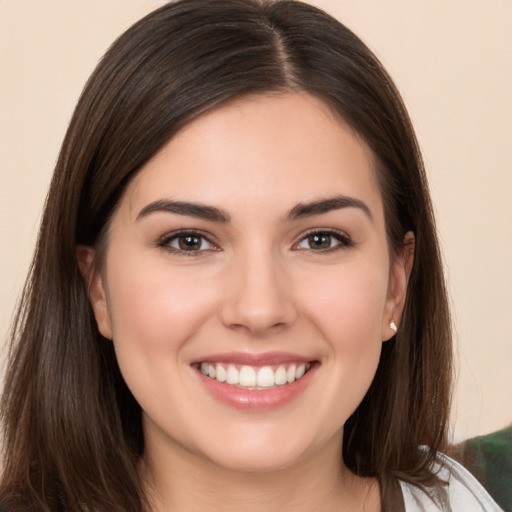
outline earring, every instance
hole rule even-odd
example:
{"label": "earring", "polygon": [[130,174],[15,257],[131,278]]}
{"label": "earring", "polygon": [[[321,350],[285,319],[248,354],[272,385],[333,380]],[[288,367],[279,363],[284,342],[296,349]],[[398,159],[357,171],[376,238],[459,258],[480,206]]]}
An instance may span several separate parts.
{"label": "earring", "polygon": [[393,319],[390,323],[390,327],[394,332],[395,334],[397,331],[397,327]]}

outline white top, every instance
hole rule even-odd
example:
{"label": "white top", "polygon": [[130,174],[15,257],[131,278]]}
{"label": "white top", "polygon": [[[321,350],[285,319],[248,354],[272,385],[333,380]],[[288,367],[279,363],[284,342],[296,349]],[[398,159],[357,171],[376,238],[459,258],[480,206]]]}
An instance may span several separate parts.
{"label": "white top", "polygon": [[438,494],[437,498],[440,503],[436,504],[420,489],[408,483],[400,481],[400,485],[402,489],[406,512],[503,512],[500,508],[473,475],[461,465],[446,455],[439,454],[435,469],[440,479],[448,482],[448,486],[444,488],[444,492]]}

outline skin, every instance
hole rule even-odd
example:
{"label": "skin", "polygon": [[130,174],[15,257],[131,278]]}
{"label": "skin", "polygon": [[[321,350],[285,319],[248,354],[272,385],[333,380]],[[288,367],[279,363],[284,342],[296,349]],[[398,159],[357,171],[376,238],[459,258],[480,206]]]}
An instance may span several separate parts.
{"label": "skin", "polygon": [[[93,268],[94,249],[81,247],[78,252],[80,267],[90,286],[90,296],[100,332],[113,341],[123,376],[142,408],[147,450],[140,471],[150,490],[155,510],[208,510],[281,511],[284,506],[294,510],[381,510],[377,482],[353,476],[343,465],[341,457],[342,426],[364,396],[375,374],[383,342],[392,337],[391,319],[399,325],[413,253],[408,250],[391,261],[385,231],[383,207],[368,146],[320,101],[305,94],[290,94],[254,96],[233,101],[211,111],[188,124],[157,153],[128,186],[110,226],[106,253],[101,269]],[[303,392],[281,407],[267,411],[240,410],[217,400],[208,393],[191,363],[207,355],[233,351],[255,354],[278,350],[305,356],[319,363]],[[164,200],[185,201],[219,208],[230,218],[228,223],[163,211],[140,214],[151,203]],[[336,196],[355,198],[367,207],[351,206],[291,219],[289,213],[298,205],[327,199]],[[173,232],[196,229],[206,236],[198,250],[182,251]],[[340,232],[320,248],[307,238],[311,231],[325,235],[332,229]]]}

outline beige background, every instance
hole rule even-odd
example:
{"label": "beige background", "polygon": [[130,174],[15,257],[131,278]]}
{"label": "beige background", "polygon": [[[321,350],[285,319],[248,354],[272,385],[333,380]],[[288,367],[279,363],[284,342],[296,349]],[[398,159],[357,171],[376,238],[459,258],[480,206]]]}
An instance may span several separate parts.
{"label": "beige background", "polygon": [[[453,305],[459,356],[459,378],[455,396],[454,433],[456,440],[497,429],[512,421],[512,337],[512,0],[318,0],[314,3],[331,12],[361,36],[384,62],[404,96],[414,122],[426,160],[447,267],[447,274]],[[154,0],[0,0],[0,257],[0,338],[5,341],[11,316],[29,264],[45,194],[57,153],[73,108],[82,87],[98,59],[113,39],[139,17],[165,2]]]}

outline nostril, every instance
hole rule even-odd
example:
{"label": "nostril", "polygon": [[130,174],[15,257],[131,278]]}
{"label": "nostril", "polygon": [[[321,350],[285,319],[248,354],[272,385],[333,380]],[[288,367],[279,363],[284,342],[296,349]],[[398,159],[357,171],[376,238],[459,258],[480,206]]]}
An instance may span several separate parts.
{"label": "nostril", "polygon": [[285,329],[293,323],[297,316],[296,310],[291,302],[280,300],[268,301],[258,300],[254,297],[247,296],[243,297],[236,297],[230,302],[223,305],[221,313],[221,319],[224,325],[236,331],[246,331],[255,334],[259,334],[271,332],[276,332]]}
{"label": "nostril", "polygon": [[272,324],[271,322],[267,322],[260,318],[256,320],[250,319],[243,323],[237,323],[229,324],[228,327],[233,330],[237,332],[244,332],[251,333],[255,335],[276,333],[287,328],[287,322],[277,322]]}

